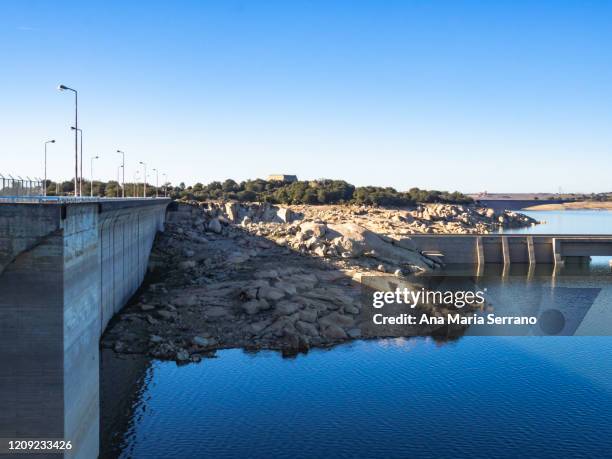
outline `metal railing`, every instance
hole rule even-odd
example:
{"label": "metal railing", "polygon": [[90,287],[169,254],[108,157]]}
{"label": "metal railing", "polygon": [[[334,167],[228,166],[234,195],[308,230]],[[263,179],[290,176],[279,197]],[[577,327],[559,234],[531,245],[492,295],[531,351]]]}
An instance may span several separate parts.
{"label": "metal railing", "polygon": [[16,204],[14,203],[47,204],[78,204],[126,201],[137,201],[141,202],[146,201],[151,201],[168,200],[171,198],[158,197],[160,198],[150,197],[145,198],[139,197],[114,198],[106,197],[91,197],[57,196],[39,196],[41,195],[29,196],[25,195],[19,196],[4,196],[0,194],[0,204],[7,203]]}
{"label": "metal railing", "polygon": [[9,196],[13,197],[26,196],[42,196],[44,193],[44,184],[42,179],[38,178],[33,179],[29,177],[24,178],[17,176],[16,178],[9,174],[4,174],[0,173],[0,196]]}

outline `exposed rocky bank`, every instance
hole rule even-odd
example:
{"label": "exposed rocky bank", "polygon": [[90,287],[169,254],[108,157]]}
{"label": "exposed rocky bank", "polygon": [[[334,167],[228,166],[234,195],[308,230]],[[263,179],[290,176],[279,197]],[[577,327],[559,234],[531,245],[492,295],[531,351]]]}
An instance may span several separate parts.
{"label": "exposed rocky bank", "polygon": [[496,213],[492,210],[453,205],[429,205],[410,210],[392,210],[344,206],[300,206],[278,207],[267,204],[205,203],[172,203],[168,214],[166,231],[158,236],[150,258],[150,275],[147,284],[135,300],[113,319],[102,339],[102,345],[121,353],[146,354],[156,358],[182,362],[197,361],[221,348],[275,349],[290,353],[337,344],[354,338],[383,336],[384,330],[368,330],[369,315],[362,309],[361,282],[364,277],[385,274],[402,280],[411,274],[435,270],[442,262],[420,252],[408,235],[418,233],[488,233],[501,228],[526,226],[537,223],[527,216],[513,212]]}

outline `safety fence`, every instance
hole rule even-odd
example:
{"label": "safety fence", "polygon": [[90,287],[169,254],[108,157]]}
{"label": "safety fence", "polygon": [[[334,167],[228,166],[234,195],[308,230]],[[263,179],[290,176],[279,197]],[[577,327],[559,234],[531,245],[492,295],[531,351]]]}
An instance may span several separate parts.
{"label": "safety fence", "polygon": [[42,179],[38,178],[33,179],[29,177],[23,178],[19,176],[15,177],[9,174],[4,174],[0,173],[0,196],[42,196],[44,193],[44,184]]}

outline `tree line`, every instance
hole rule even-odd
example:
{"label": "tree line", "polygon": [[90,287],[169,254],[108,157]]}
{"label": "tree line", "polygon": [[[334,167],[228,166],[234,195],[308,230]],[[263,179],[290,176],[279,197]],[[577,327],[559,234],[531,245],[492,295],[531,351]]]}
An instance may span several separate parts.
{"label": "tree line", "polygon": [[355,204],[386,206],[407,206],[419,203],[452,203],[467,204],[473,202],[472,198],[458,192],[452,192],[412,188],[407,191],[398,191],[391,187],[376,187],[372,186],[358,187],[343,180],[322,179],[310,181],[301,181],[290,183],[258,179],[239,182],[229,179],[222,182],[215,181],[205,185],[198,183],[189,187],[180,186],[178,196],[196,200],[234,200],[244,202],[255,201],[282,204]]}
{"label": "tree line", "polygon": [[[211,200],[233,200],[243,202],[269,202],[275,204],[357,204],[383,206],[409,206],[418,203],[445,203],[468,204],[473,202],[472,198],[458,192],[452,192],[411,188],[407,191],[398,191],[394,188],[369,186],[357,187],[343,180],[322,179],[310,181],[299,181],[291,183],[258,179],[237,182],[231,178],[222,182],[214,181],[206,185],[199,183],[187,187],[183,182],[176,187],[170,184],[157,190],[158,195],[163,196],[165,191],[173,199],[186,199],[202,201]],[[103,197],[120,197],[122,193],[121,184],[115,181],[93,181],[93,195]],[[47,181],[47,195],[71,195],[75,189],[72,181],[57,182]],[[145,186],[141,183],[125,183],[125,197],[143,196]],[[83,182],[83,196],[90,196],[91,182]],[[147,197],[156,196],[156,188],[147,183]]]}

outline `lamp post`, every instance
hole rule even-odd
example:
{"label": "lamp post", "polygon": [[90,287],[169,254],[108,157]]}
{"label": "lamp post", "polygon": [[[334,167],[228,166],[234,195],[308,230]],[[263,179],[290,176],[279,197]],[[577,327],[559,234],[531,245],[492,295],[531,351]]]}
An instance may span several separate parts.
{"label": "lamp post", "polygon": [[125,198],[125,154],[124,152],[120,150],[116,150],[117,153],[122,155],[122,166],[121,164],[122,172],[122,197]]}
{"label": "lamp post", "polygon": [[47,186],[46,182],[47,180],[47,144],[51,143],[55,143],[55,140],[49,140],[44,143],[44,182],[43,189],[44,187],[43,195],[46,196],[47,194],[46,190]]}
{"label": "lamp post", "polygon": [[144,173],[143,184],[144,185],[143,192],[143,197],[146,198],[146,184],[147,176],[146,167],[146,163],[140,161],[139,164],[143,165],[144,169]]}
{"label": "lamp post", "polygon": [[162,174],[164,179],[164,197],[167,197],[167,174],[163,173],[165,174]]}
{"label": "lamp post", "polygon": [[79,162],[80,166],[79,177],[79,193],[82,197],[83,189],[82,190],[83,185],[83,133],[82,129],[71,126],[71,130],[73,130],[77,132],[80,136],[80,155]]}
{"label": "lamp post", "polygon": [[78,125],[78,92],[74,89],[66,86],[62,84],[58,85],[58,90],[63,91],[72,91],[75,96],[75,158],[75,175],[74,182],[75,192],[74,190],[75,198],[78,194],[78,131],[77,133]]}
{"label": "lamp post", "polygon": [[[124,177],[125,175],[125,171],[123,167],[123,165],[117,167],[117,197],[119,197],[119,170],[120,168],[123,172]],[[121,194],[122,192],[124,199],[125,197],[125,183],[121,189]]]}
{"label": "lamp post", "polygon": [[158,198],[158,192],[159,186],[158,181],[159,183],[159,177],[158,170],[159,169],[155,168],[152,170],[156,172],[156,190],[155,197]]}
{"label": "lamp post", "polygon": [[96,156],[91,158],[91,164],[90,168],[91,178],[90,193],[90,197],[93,197],[93,161],[100,158],[98,157],[100,156]]}
{"label": "lamp post", "polygon": [[[116,195],[118,195],[115,197],[119,198],[119,191],[120,169],[124,169],[122,168],[125,166],[121,165],[117,167],[117,186],[118,186]],[[122,190],[123,192],[123,187]],[[124,195],[123,197],[125,197]]]}

